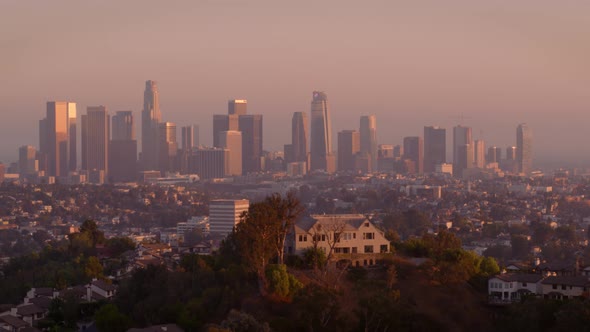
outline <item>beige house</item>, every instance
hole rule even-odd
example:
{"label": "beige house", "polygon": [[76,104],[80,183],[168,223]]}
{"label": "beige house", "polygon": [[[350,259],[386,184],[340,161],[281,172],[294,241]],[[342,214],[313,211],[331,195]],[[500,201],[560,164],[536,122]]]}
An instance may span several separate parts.
{"label": "beige house", "polygon": [[385,238],[384,233],[380,230],[367,218],[363,215],[359,214],[342,214],[338,215],[313,215],[309,218],[300,221],[295,224],[294,229],[286,241],[286,253],[291,254],[302,255],[306,249],[316,246],[325,251],[327,255],[336,255],[340,258],[344,258],[345,254],[373,254],[386,253],[390,252],[390,242]]}

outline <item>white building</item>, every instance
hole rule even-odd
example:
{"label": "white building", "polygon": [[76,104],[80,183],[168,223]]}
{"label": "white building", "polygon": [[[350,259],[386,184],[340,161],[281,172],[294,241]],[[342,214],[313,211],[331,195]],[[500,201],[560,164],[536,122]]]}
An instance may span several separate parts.
{"label": "white building", "polygon": [[358,254],[371,254],[386,253],[390,252],[390,242],[384,237],[384,233],[380,230],[366,217],[360,214],[338,214],[336,215],[312,215],[311,218],[301,220],[294,225],[294,230],[287,239],[286,248],[286,253],[293,254],[302,255],[306,249],[316,246],[328,253],[332,246],[334,255],[345,254],[351,255]]}
{"label": "white building", "polygon": [[209,217],[203,216],[205,217],[191,217],[187,222],[183,222],[177,223],[177,239],[183,239],[185,234],[186,233],[196,229],[199,229],[204,235],[208,234],[210,230]]}
{"label": "white building", "polygon": [[240,221],[241,214],[249,209],[249,200],[214,200],[210,202],[209,209],[209,216],[210,232],[213,234],[221,235],[225,236],[229,234]]}

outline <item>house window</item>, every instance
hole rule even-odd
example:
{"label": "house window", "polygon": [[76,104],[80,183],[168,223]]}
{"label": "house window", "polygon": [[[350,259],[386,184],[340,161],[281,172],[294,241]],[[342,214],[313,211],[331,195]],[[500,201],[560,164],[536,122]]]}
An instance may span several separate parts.
{"label": "house window", "polygon": [[522,285],[523,287],[527,287],[527,283],[524,283],[523,281]]}
{"label": "house window", "polygon": [[338,254],[341,253],[342,253],[341,248],[334,248],[334,253]]}
{"label": "house window", "polygon": [[374,233],[363,233],[363,239],[367,240],[371,240],[375,238],[374,235]]}
{"label": "house window", "polygon": [[566,285],[562,285],[561,288],[562,290],[566,290],[567,289]]}
{"label": "house window", "polygon": [[388,245],[381,245],[380,247],[380,251],[381,253],[385,253],[388,252]]}
{"label": "house window", "polygon": [[324,235],[321,236],[321,241],[326,241],[326,236]]}
{"label": "house window", "polygon": [[356,233],[353,233],[353,239],[356,239]]}
{"label": "house window", "polygon": [[369,227],[370,225],[368,222],[364,224],[366,226],[364,227]]}
{"label": "house window", "polygon": [[557,285],[555,283],[553,286],[552,284],[552,289],[557,289]]}
{"label": "house window", "polygon": [[347,254],[350,253],[350,248],[349,247],[345,247],[344,249],[343,247],[343,253]]}
{"label": "house window", "polygon": [[357,253],[357,247],[352,247],[352,253],[355,254]]}
{"label": "house window", "polygon": [[373,247],[372,245],[368,245],[364,246],[364,252],[367,253],[372,253],[374,252]]}

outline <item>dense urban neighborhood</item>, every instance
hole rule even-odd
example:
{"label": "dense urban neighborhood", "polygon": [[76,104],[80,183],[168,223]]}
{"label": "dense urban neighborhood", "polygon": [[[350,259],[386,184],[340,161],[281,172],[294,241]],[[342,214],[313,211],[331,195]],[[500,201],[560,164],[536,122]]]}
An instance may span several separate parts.
{"label": "dense urban neighborhood", "polygon": [[[6,181],[0,188],[0,261],[0,328],[9,331],[69,331],[87,329],[148,331],[228,331],[445,330],[512,330],[525,319],[516,312],[526,306],[529,313],[553,309],[548,328],[588,321],[583,313],[590,288],[590,251],[588,247],[590,208],[587,197],[590,183],[580,170],[560,171],[528,177],[513,176],[459,180],[442,173],[423,177],[395,175],[309,174],[304,177],[261,175],[233,182],[195,181],[178,184],[37,185]],[[443,308],[440,301],[450,300],[448,291],[461,295]],[[575,317],[569,322],[560,321],[565,314]],[[461,313],[468,304],[471,315]]]}

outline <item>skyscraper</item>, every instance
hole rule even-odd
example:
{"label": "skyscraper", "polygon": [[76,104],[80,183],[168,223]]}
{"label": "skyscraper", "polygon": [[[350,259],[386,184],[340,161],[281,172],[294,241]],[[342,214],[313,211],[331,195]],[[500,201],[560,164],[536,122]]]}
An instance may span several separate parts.
{"label": "skyscraper", "polygon": [[222,148],[229,150],[229,169],[227,175],[234,176],[238,176],[242,175],[242,150],[242,132],[238,131],[225,131],[220,133],[220,144]]}
{"label": "skyscraper", "polygon": [[36,157],[37,153],[36,149],[32,146],[27,145],[19,148],[19,167],[20,177],[23,178],[28,175],[36,173],[38,169]]}
{"label": "skyscraper", "polygon": [[515,146],[510,146],[506,148],[506,160],[517,160],[517,147]]}
{"label": "skyscraper", "polygon": [[465,144],[458,147],[457,152],[457,163],[453,165],[453,175],[460,178],[463,177],[464,170],[473,167],[473,148],[472,144]]}
{"label": "skyscraper", "polygon": [[240,130],[239,127],[239,116],[236,114],[227,115],[223,114],[217,114],[213,116],[213,147],[220,147],[220,133],[224,131]]}
{"label": "skyscraper", "polygon": [[76,103],[68,103],[68,124],[69,128],[68,131],[69,167],[69,171],[73,172],[77,170],[77,118]]}
{"label": "skyscraper", "polygon": [[474,143],[474,156],[473,165],[476,167],[480,168],[484,168],[485,164],[485,142],[482,140],[475,140]]}
{"label": "skyscraper", "polygon": [[108,158],[109,154],[108,150],[110,133],[109,116],[105,106],[96,106],[94,107],[87,107],[87,112],[82,117],[82,169],[88,171],[94,171],[104,173],[102,177],[106,178],[108,174]]}
{"label": "skyscraper", "polygon": [[109,178],[111,182],[132,182],[138,180],[137,167],[137,141],[135,135],[134,119],[131,111],[118,111],[112,118],[112,138],[109,147]]}
{"label": "skyscraper", "polygon": [[[75,168],[75,162],[70,162],[70,158],[76,157],[75,151],[70,151],[71,145],[76,143],[75,136],[70,138],[70,129],[75,130],[75,122],[72,127],[70,122],[75,121],[76,115],[76,104],[69,102],[59,102],[53,101],[47,103],[47,117],[39,122],[40,144],[41,152],[47,157],[47,175],[52,176],[66,176],[73,165]],[[76,133],[71,133],[74,136]]]}
{"label": "skyscraper", "polygon": [[338,152],[337,156],[338,160],[338,171],[352,171],[356,170],[356,157],[360,150],[360,133],[355,130],[346,130],[338,132]]}
{"label": "skyscraper", "polygon": [[501,149],[495,146],[493,146],[488,148],[487,161],[489,163],[499,163],[501,159]]}
{"label": "skyscraper", "polygon": [[516,158],[518,165],[518,172],[527,175],[532,171],[532,130],[525,124],[523,123],[518,125],[517,130],[517,141]]}
{"label": "skyscraper", "polygon": [[446,162],[446,129],[435,126],[424,126],[424,171],[430,173],[435,172],[435,166],[438,164],[442,164]]}
{"label": "skyscraper", "polygon": [[[472,129],[469,127],[464,127],[459,125],[453,128],[453,169],[454,173],[460,177],[462,173],[463,167],[468,168],[473,167],[474,153],[473,141],[472,136]],[[465,159],[461,153],[461,159],[460,156],[459,149],[463,149],[467,144],[467,154],[466,158],[472,162],[465,164]]]}
{"label": "skyscraper", "polygon": [[195,153],[189,156],[189,172],[192,174],[198,174],[201,179],[223,178],[229,174],[229,156],[230,152],[228,149],[216,148],[198,148]]}
{"label": "skyscraper", "polygon": [[415,170],[414,168],[415,173],[419,174],[423,174],[423,139],[420,137],[405,137],[403,141],[404,158],[411,160],[414,164]]}
{"label": "skyscraper", "polygon": [[183,126],[181,129],[181,137],[182,149],[185,150],[189,151],[196,147],[199,145],[198,141],[199,127],[195,125],[191,125],[187,126]]}
{"label": "skyscraper", "polygon": [[364,155],[368,155],[370,162],[370,171],[377,171],[377,144],[376,123],[376,119],[375,115],[367,115],[365,116],[361,116],[360,121],[360,152]]}
{"label": "skyscraper", "polygon": [[262,170],[262,163],[261,163],[263,143],[263,115],[247,114],[245,115],[239,115],[239,129],[242,133],[242,156],[243,160],[242,163],[243,175],[252,172],[258,172]]}
{"label": "skyscraper", "polygon": [[176,124],[169,122],[159,123],[158,138],[158,170],[162,171],[163,176],[165,172],[173,172],[177,170],[176,159],[178,150],[177,137],[177,129]]}
{"label": "skyscraper", "polygon": [[158,138],[159,124],[161,121],[161,114],[159,106],[159,94],[156,82],[149,79],[146,83],[144,94],[144,103],[142,113],[142,153],[141,157],[142,165],[144,170],[157,170],[159,162],[158,153]]}
{"label": "skyscraper", "polygon": [[243,100],[235,99],[233,100],[229,100],[228,103],[228,114],[231,115],[233,114],[238,115],[246,115],[247,113],[247,100]]}
{"label": "skyscraper", "polygon": [[327,96],[324,92],[314,91],[311,106],[311,135],[310,154],[311,161],[310,170],[324,170],[331,174],[334,170],[334,158],[332,154],[331,133],[331,126],[329,114],[329,110]]}
{"label": "skyscraper", "polygon": [[308,138],[308,118],[306,113],[302,112],[294,112],[292,119],[292,146],[293,156],[292,161],[297,162],[307,162],[308,156],[308,146],[307,142]]}

